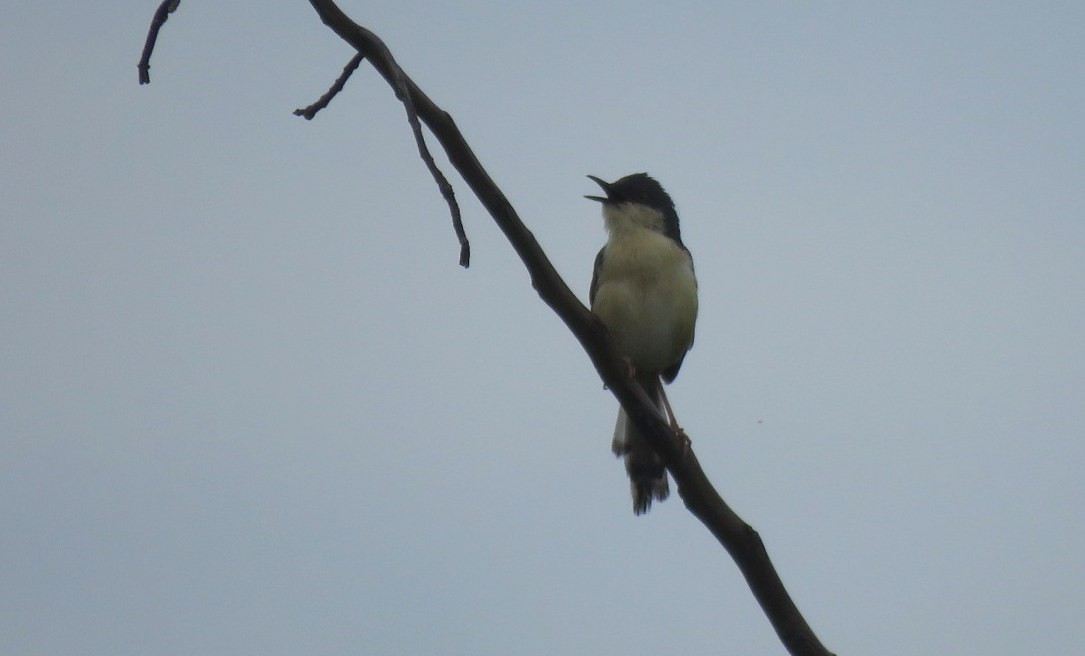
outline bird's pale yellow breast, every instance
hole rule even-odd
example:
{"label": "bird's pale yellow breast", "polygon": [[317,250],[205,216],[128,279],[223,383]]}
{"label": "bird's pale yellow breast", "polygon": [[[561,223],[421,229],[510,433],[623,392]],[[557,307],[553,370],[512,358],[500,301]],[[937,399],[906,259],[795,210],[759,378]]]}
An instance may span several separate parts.
{"label": "bird's pale yellow breast", "polygon": [[611,332],[619,351],[631,358],[638,369],[647,372],[659,372],[679,361],[691,344],[697,311],[696,282],[689,254],[674,241],[653,230],[635,226],[625,226],[612,231],[604,251],[604,265],[599,275],[598,286],[592,308]]}

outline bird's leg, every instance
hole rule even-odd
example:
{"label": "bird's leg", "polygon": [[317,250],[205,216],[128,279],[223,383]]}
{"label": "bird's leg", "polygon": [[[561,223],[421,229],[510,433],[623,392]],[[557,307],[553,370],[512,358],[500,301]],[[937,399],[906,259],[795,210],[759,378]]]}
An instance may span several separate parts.
{"label": "bird's leg", "polygon": [[691,440],[682,428],[678,424],[675,416],[663,387],[663,383],[659,377],[654,377],[656,389],[665,409],[670,428],[678,438],[683,447],[683,456],[689,451],[691,444]]}

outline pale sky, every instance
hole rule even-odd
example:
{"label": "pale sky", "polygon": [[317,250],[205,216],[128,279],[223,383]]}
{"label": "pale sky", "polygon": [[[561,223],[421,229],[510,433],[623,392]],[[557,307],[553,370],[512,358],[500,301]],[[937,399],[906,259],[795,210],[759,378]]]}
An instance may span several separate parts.
{"label": "pale sky", "polygon": [[[463,271],[445,205],[416,153],[402,109],[383,80],[364,63],[335,102],[311,123],[290,115],[322,94],[353,54],[303,2],[184,2],[162,31],[147,88],[137,85],[136,65],[156,3],[11,2],[0,22],[0,280],[0,654],[143,656],[689,654],[775,655],[785,652],[732,561],[675,497],[635,519],[623,468],[608,451],[617,406],[560,320],[539,300],[507,242],[450,167],[473,248],[473,267]],[[344,11],[382,36],[412,77],[455,121],[572,287],[586,298],[593,257],[605,238],[588,173],[610,179],[641,170],[656,176],[675,199],[701,285],[697,341],[669,395],[703,466],[728,502],[759,531],[785,584],[821,640],[839,654],[1072,654],[1085,652],[1085,475],[1085,5],[1079,2],[739,3],[409,3],[343,2]]]}

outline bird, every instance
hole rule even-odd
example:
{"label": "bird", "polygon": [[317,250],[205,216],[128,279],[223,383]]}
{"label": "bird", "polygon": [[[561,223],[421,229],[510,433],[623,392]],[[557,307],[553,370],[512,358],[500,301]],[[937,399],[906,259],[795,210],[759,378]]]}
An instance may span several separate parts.
{"label": "bird", "polygon": [[[629,366],[630,375],[641,385],[661,413],[669,419],[671,428],[688,445],[688,439],[678,426],[661,384],[674,381],[688,351],[693,345],[698,306],[697,282],[692,257],[681,238],[679,220],[674,202],[659,182],[645,173],[635,173],[611,182],[589,175],[606,195],[586,195],[585,198],[601,203],[607,241],[596,256],[589,292],[590,308],[607,329],[614,346]],[[635,516],[648,512],[653,500],[664,501],[670,493],[663,461],[620,407],[611,446],[615,455],[623,458],[629,476]]]}

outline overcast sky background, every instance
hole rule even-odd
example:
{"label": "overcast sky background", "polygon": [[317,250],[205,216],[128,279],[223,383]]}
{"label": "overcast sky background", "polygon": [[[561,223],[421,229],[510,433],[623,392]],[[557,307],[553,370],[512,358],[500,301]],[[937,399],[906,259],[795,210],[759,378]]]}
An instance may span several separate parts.
{"label": "overcast sky background", "polygon": [[[472,268],[463,271],[445,205],[416,153],[401,107],[381,78],[364,64],[333,104],[310,123],[290,115],[322,94],[353,54],[303,2],[183,2],[161,33],[148,87],[137,86],[136,64],[156,3],[10,2],[0,23],[0,337],[0,653],[133,655],[780,654],[785,653],[730,558],[675,498],[634,519],[623,468],[608,452],[616,406],[572,336],[539,300],[505,239],[450,168],[473,247]],[[1085,652],[1085,475],[1085,4],[1078,2],[739,3],[679,2],[418,3],[349,1],[342,8],[382,36],[414,79],[455,121],[572,287],[585,298],[594,254],[605,239],[589,173],[610,179],[644,169],[675,197],[700,279],[698,339],[669,395],[703,465],[725,498],[760,532],[787,587],[825,645],[843,654],[1069,654]]]}

